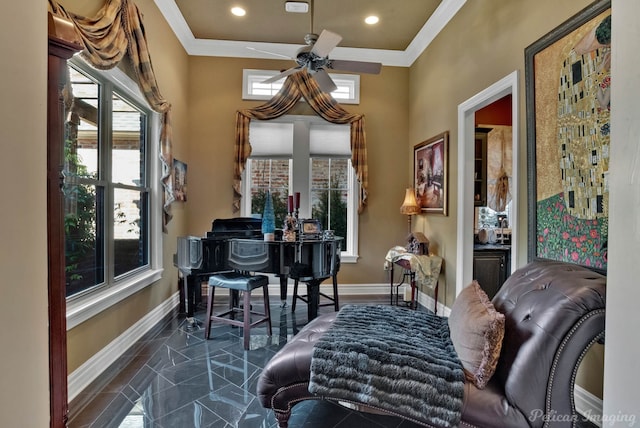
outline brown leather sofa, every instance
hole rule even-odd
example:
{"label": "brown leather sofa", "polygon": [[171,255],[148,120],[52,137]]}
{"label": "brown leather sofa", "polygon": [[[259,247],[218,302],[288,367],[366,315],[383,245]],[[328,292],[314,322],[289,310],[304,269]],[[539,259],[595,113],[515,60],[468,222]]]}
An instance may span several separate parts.
{"label": "brown leather sofa", "polygon": [[[492,301],[496,309],[505,315],[505,333],[496,372],[483,390],[466,381],[460,427],[573,427],[578,419],[574,401],[574,383],[579,364],[590,346],[604,339],[605,313],[605,277],[585,268],[560,262],[534,261],[512,274]],[[292,408],[298,402],[310,399],[332,400],[332,397],[320,397],[308,392],[311,360],[314,343],[330,326],[337,314],[331,313],[316,318],[306,326],[270,360],[262,372],[257,387],[257,392],[263,406],[274,410],[280,428],[287,427]],[[382,409],[358,407],[362,410],[380,412]],[[400,417],[406,417],[401,414],[385,411]]]}

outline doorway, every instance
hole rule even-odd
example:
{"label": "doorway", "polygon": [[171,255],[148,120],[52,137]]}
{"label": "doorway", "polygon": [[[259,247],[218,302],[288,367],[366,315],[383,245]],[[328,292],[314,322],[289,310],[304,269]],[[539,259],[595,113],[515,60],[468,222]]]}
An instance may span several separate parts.
{"label": "doorway", "polygon": [[506,96],[511,95],[512,133],[512,139],[511,143],[513,164],[512,169],[512,200],[510,214],[511,220],[511,272],[517,267],[519,234],[518,217],[519,193],[519,170],[518,166],[519,152],[518,148],[519,122],[519,101],[518,90],[519,72],[516,70],[499,81],[469,99],[458,106],[458,169],[459,183],[457,221],[457,240],[456,295],[460,293],[464,287],[472,281],[473,263],[474,229],[474,172],[476,112]]}

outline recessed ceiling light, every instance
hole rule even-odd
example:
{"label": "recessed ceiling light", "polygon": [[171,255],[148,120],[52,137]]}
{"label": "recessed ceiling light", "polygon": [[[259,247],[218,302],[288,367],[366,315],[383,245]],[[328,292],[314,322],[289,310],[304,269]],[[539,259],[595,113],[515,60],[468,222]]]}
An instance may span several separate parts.
{"label": "recessed ceiling light", "polygon": [[285,3],[285,9],[287,12],[298,13],[307,13],[309,9],[309,7],[308,3],[304,2],[294,1],[288,1],[286,2]]}
{"label": "recessed ceiling light", "polygon": [[373,15],[372,15],[365,18],[365,23],[371,25],[375,24],[379,22],[379,18],[377,16]]}
{"label": "recessed ceiling light", "polygon": [[233,7],[230,12],[236,16],[242,16],[246,15],[246,10],[241,7]]}

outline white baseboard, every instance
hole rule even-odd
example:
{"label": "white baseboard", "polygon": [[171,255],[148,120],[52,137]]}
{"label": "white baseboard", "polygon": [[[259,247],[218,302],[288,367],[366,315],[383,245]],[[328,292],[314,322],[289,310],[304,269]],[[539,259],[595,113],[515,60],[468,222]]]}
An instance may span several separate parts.
{"label": "white baseboard", "polygon": [[[421,305],[430,310],[434,310],[435,301],[434,300],[433,295],[425,293],[418,291],[418,301]],[[438,300],[436,314],[439,315],[448,317],[450,313],[450,308],[449,308],[439,301]]]}
{"label": "white baseboard", "polygon": [[599,427],[602,427],[603,401],[578,385],[575,385],[574,390],[574,394],[575,404],[577,412]]}
{"label": "white baseboard", "polygon": [[131,346],[160,321],[178,305],[180,299],[177,292],[168,299],[150,312],[75,370],[68,377],[68,400],[70,402],[85,388],[93,381],[108,367],[113,363]]}

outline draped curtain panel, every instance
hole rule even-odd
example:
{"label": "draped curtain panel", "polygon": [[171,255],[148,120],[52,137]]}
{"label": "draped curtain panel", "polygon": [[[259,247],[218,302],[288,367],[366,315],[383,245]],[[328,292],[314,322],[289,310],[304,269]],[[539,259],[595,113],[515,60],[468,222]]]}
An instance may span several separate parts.
{"label": "draped curtain panel", "polygon": [[512,126],[494,125],[487,124],[478,126],[492,128],[488,134],[487,149],[487,206],[498,212],[503,212],[511,200],[512,190],[513,190],[512,167],[513,162],[512,155]]}
{"label": "draped curtain panel", "polygon": [[251,153],[251,147],[249,141],[249,125],[251,119],[262,120],[274,119],[287,113],[298,101],[303,96],[317,114],[327,121],[336,124],[351,124],[351,160],[360,185],[358,212],[362,212],[366,204],[368,183],[368,171],[366,141],[366,136],[364,126],[364,115],[350,113],[343,109],[335,99],[328,94],[321,91],[315,80],[311,76],[305,68],[287,77],[281,90],[268,102],[252,109],[239,110],[236,114],[236,129],[234,179],[233,187],[234,191],[233,212],[240,210],[242,172]]}
{"label": "draped curtain panel", "polygon": [[141,14],[136,4],[129,0],[108,0],[94,18],[88,18],[68,12],[53,0],[49,0],[49,11],[56,15],[66,18],[73,22],[82,40],[85,49],[81,52],[82,57],[95,67],[104,70],[113,68],[119,64],[126,55],[129,59],[140,89],[153,110],[162,114],[162,124],[160,136],[160,158],[162,163],[163,207],[163,230],[166,234],[168,224],[172,217],[170,206],[173,201],[173,194],[171,189],[172,153],[172,130],[170,116],[171,104],[161,95],[154,73],[148,48]]}

